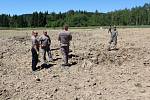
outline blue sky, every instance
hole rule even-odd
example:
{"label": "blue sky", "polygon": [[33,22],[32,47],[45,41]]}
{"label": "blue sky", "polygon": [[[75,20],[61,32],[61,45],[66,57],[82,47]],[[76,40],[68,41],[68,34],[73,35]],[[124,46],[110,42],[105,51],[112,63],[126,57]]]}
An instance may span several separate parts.
{"label": "blue sky", "polygon": [[76,10],[80,10],[93,11],[98,10],[100,12],[107,12],[117,10],[119,9],[130,8],[137,6],[144,5],[146,3],[150,3],[150,0],[1,0],[0,3],[0,14],[4,13],[7,14],[12,14],[10,15],[16,14],[20,15],[21,14],[31,13],[35,11],[41,11],[58,12],[63,12],[67,11],[71,9]]}

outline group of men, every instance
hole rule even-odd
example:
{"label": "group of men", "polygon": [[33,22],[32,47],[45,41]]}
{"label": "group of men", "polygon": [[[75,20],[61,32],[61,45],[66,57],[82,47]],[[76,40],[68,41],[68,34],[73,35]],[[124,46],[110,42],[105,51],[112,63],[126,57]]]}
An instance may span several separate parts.
{"label": "group of men", "polygon": [[[32,38],[31,36],[32,42],[32,46],[31,50],[32,54],[32,71],[38,70],[37,69],[37,67],[36,67],[38,63],[39,59],[39,50],[43,51],[42,52],[42,55],[43,63],[46,63],[46,52],[48,55],[48,60],[49,62],[53,62],[53,58],[51,52],[50,46],[51,44],[51,40],[48,34],[47,35],[47,31],[43,31],[43,36],[42,34],[39,38],[38,36],[38,32],[33,31],[32,34]],[[63,56],[64,65],[63,63],[62,66],[66,66],[70,65],[68,63],[68,59],[69,49],[70,41],[72,40],[72,36],[68,30],[68,26],[64,26],[64,30],[63,31],[59,33],[58,40],[59,42],[60,40],[60,46],[61,52]]]}
{"label": "group of men", "polygon": [[[46,53],[48,54],[49,62],[53,62],[53,58],[51,52],[50,46],[51,44],[51,40],[48,34],[47,35],[47,31],[43,31],[43,35],[41,35],[38,39],[38,32],[33,31],[32,34],[32,38],[31,36],[32,42],[32,50],[31,48],[32,56],[32,69],[34,72],[37,68],[36,67],[39,59],[38,58],[39,54],[39,50],[43,51],[42,52],[43,62],[46,63]],[[60,49],[63,56],[64,65],[63,63],[62,66],[67,66],[69,65],[68,61],[68,57],[69,51],[70,41],[72,40],[72,36],[68,30],[68,26],[64,26],[64,30],[63,31],[59,33],[58,40],[59,42],[60,40]],[[113,46],[114,51],[116,48],[117,42],[118,30],[117,32],[116,27],[113,27],[112,29],[111,25],[108,31],[111,35],[108,48],[108,51],[112,50],[112,44]]]}

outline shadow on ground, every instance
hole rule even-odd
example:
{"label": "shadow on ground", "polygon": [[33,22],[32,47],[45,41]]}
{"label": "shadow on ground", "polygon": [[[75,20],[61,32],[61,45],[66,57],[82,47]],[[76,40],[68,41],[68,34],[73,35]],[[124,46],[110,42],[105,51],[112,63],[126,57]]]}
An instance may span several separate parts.
{"label": "shadow on ground", "polygon": [[55,65],[57,64],[42,64],[42,65],[37,67],[38,72],[39,71],[43,69],[48,69],[54,66]]}
{"label": "shadow on ground", "polygon": [[71,54],[70,53],[69,58],[78,57],[80,56],[73,54]]}
{"label": "shadow on ground", "polygon": [[55,49],[51,49],[51,51],[56,51],[60,49],[61,48],[53,48]]}

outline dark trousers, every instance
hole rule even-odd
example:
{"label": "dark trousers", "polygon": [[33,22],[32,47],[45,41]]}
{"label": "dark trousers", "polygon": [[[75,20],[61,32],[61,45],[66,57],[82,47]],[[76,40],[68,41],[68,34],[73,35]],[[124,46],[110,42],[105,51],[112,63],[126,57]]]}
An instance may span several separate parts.
{"label": "dark trousers", "polygon": [[35,71],[36,69],[36,68],[38,61],[38,55],[35,49],[33,48],[31,49],[32,55],[32,71]]}
{"label": "dark trousers", "polygon": [[65,64],[68,64],[68,58],[69,50],[69,46],[61,46],[61,52],[63,56],[63,60]]}

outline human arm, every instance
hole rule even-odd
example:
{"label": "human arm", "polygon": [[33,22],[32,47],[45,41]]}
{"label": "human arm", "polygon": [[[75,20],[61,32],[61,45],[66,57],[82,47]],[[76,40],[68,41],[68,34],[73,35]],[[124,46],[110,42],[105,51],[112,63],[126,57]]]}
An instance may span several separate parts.
{"label": "human arm", "polygon": [[33,38],[32,41],[32,49],[33,47],[36,51],[38,55],[39,52],[39,41],[37,39]]}
{"label": "human arm", "polygon": [[70,42],[72,39],[72,35],[70,33],[69,38]]}
{"label": "human arm", "polygon": [[59,42],[61,40],[60,36],[60,32],[59,34],[58,39]]}
{"label": "human arm", "polygon": [[118,36],[118,31],[116,31],[116,36]]}

